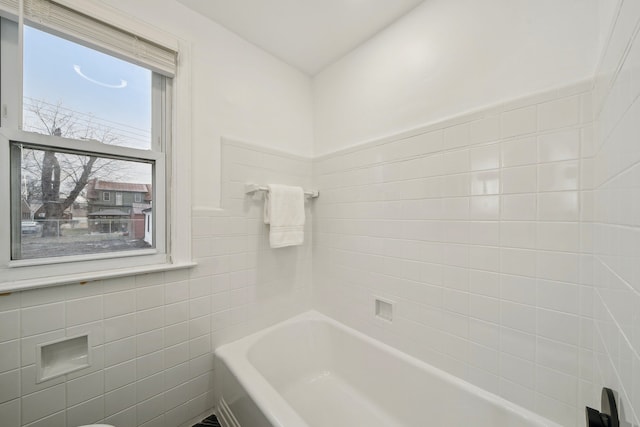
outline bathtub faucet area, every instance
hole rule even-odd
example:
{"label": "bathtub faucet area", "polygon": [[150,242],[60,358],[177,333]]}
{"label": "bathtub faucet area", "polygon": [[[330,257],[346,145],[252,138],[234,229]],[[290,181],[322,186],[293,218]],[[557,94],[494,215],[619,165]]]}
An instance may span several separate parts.
{"label": "bathtub faucet area", "polygon": [[601,406],[601,411],[588,407],[586,409],[586,427],[619,427],[620,425],[616,401],[614,391],[606,387],[602,389]]}

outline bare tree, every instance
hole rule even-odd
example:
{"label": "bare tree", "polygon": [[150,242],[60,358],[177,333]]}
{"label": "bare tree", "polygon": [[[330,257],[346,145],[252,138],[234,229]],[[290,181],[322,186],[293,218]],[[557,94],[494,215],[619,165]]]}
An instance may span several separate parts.
{"label": "bare tree", "polygon": [[[45,220],[42,229],[42,237],[58,235],[59,231],[58,221],[63,219],[65,211],[73,204],[83,191],[90,179],[108,175],[112,180],[116,177],[119,168],[118,161],[100,157],[43,149],[27,149],[23,154],[23,170],[34,179],[40,181],[40,196]],[[91,118],[80,120],[77,114],[62,107],[61,102],[54,106],[37,101],[25,106],[31,120],[25,125],[25,129],[54,136],[85,140],[96,140],[105,144],[117,145],[120,137],[113,133],[110,128],[98,125],[92,122]]]}

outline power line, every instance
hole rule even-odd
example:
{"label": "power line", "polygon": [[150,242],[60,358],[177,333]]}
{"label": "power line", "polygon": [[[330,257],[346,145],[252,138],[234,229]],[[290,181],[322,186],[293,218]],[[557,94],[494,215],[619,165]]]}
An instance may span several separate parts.
{"label": "power line", "polygon": [[[98,117],[92,114],[76,110],[29,97],[25,97],[25,107],[39,107],[46,113],[53,114],[61,110],[75,118],[75,124],[89,128],[101,126],[106,128],[115,135],[129,141],[141,143],[148,145],[151,140],[151,132],[148,130]],[[38,122],[38,117],[35,111],[25,108],[25,113],[27,113],[27,117],[25,117],[25,125],[39,131],[45,130],[42,125],[35,125],[32,123],[27,123],[29,119]]]}
{"label": "power line", "polygon": [[42,100],[25,96],[23,99],[31,101],[31,105],[37,105],[36,103],[44,104],[54,109],[65,110],[70,112],[76,115],[82,115],[97,119],[106,122],[115,124],[120,126],[138,130],[145,133],[150,133],[150,131],[146,129],[133,126],[127,124],[121,123],[98,117],[91,113],[75,110],[71,108],[56,104],[55,104]]}

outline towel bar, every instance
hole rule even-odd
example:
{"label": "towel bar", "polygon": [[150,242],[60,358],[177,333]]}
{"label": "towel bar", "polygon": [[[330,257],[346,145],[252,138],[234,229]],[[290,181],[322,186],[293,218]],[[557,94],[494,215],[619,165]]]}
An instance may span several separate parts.
{"label": "towel bar", "polygon": [[[252,183],[249,183],[245,184],[245,194],[253,194],[257,192],[269,192],[268,187],[264,186],[260,186]],[[315,190],[313,191],[304,191],[304,194],[306,197],[315,198],[319,197],[319,191]]]}

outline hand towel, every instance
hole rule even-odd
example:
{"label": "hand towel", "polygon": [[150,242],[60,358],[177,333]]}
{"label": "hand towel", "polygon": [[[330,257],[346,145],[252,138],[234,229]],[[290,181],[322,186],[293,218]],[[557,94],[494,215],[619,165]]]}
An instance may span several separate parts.
{"label": "hand towel", "polygon": [[270,247],[277,248],[289,246],[302,245],[304,238],[304,225],[305,221],[304,202],[304,190],[300,187],[270,184],[265,197],[264,212],[264,223],[270,225]]}

